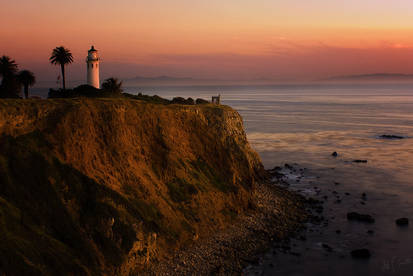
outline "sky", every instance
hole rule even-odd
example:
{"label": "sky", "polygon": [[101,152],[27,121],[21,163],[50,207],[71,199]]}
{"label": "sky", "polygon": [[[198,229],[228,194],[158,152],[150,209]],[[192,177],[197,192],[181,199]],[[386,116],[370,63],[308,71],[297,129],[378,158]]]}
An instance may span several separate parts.
{"label": "sky", "polygon": [[413,73],[413,0],[407,0],[259,0],[105,0],[0,0],[0,55],[7,55],[15,59],[22,69],[28,69],[34,72],[39,80],[55,80],[59,72],[58,67],[49,64],[48,59],[53,48],[62,45],[71,50],[76,62],[67,68],[69,80],[85,79],[86,71],[85,57],[90,46],[94,45],[102,58],[101,77],[130,78],[136,76],[151,77],[161,75],[207,79],[223,79],[242,80],[269,79],[282,81],[309,80],[341,75],[385,72],[394,73]]}

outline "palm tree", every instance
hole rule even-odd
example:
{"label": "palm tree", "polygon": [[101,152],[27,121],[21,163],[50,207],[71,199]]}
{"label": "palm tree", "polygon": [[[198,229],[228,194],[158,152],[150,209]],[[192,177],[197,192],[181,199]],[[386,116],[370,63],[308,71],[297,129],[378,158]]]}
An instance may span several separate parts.
{"label": "palm tree", "polygon": [[17,76],[17,81],[18,79],[19,83],[23,85],[24,89],[25,98],[27,99],[28,97],[29,86],[33,86],[35,84],[36,80],[34,75],[31,71],[25,70],[21,71],[20,71]]}
{"label": "palm tree", "polygon": [[102,89],[105,91],[112,93],[122,93],[122,81],[120,81],[116,78],[114,78],[113,77],[105,80],[102,84]]}
{"label": "palm tree", "polygon": [[2,56],[0,59],[0,76],[2,77],[2,81],[0,87],[1,93],[0,97],[18,97],[19,86],[17,82],[16,81],[16,77],[15,75],[18,69],[18,66],[14,60],[7,56]]}
{"label": "palm tree", "polygon": [[0,59],[0,76],[4,77],[3,78],[3,79],[9,76],[13,75],[17,72],[18,68],[18,66],[14,60],[7,56],[2,56]]}
{"label": "palm tree", "polygon": [[56,47],[53,51],[51,56],[49,59],[52,64],[61,66],[62,78],[63,90],[65,90],[65,68],[64,66],[73,62],[73,57],[69,50],[65,48],[62,46],[58,47]]}

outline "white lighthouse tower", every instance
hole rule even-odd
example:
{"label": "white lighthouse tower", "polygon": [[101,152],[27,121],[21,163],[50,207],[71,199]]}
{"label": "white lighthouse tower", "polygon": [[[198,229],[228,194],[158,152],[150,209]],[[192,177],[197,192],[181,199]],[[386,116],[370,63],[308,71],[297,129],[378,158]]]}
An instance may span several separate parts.
{"label": "white lighthouse tower", "polygon": [[99,75],[99,65],[100,59],[98,55],[98,51],[93,47],[95,46],[91,46],[91,49],[88,51],[88,55],[86,59],[87,67],[87,84],[99,89],[100,88]]}

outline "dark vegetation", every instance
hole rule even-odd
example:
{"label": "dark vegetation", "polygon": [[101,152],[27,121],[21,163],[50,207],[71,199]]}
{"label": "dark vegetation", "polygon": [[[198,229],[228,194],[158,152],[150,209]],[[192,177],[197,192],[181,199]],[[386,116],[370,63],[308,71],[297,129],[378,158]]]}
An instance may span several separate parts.
{"label": "dark vegetation", "polygon": [[116,90],[110,89],[106,90],[104,85],[105,81],[102,85],[102,89],[98,89],[92,86],[88,85],[81,85],[73,89],[60,90],[50,89],[49,92],[48,98],[74,98],[78,97],[101,98],[126,98],[144,101],[149,103],[158,104],[172,104],[193,105],[208,104],[209,102],[203,99],[198,99],[195,101],[191,98],[186,99],[179,97],[174,98],[173,100],[169,100],[161,97],[157,95],[152,96],[139,93],[135,95],[127,93],[122,93],[122,87],[120,86],[120,90]]}
{"label": "dark vegetation", "polygon": [[176,97],[171,100],[166,99],[155,95],[154,96],[144,95],[141,93],[137,94],[139,95],[134,95],[126,93],[122,93],[123,98],[124,97],[145,101],[150,103],[161,104],[172,104],[193,105],[206,104],[210,103],[206,100],[198,98],[195,102],[192,98],[183,99],[185,98],[180,97]]}
{"label": "dark vegetation", "polygon": [[194,105],[195,103],[193,99],[191,98],[185,99],[181,97],[176,97],[172,99],[171,103],[174,104],[179,104],[190,105]]}
{"label": "dark vegetation", "polygon": [[176,179],[175,179],[171,182],[167,183],[168,191],[169,194],[172,200],[176,202],[188,202],[192,199],[192,195],[197,194],[198,192],[197,188],[193,185],[187,182],[185,179],[178,178]]}
{"label": "dark vegetation", "polygon": [[115,93],[119,94],[123,92],[122,87],[122,81],[120,81],[116,78],[114,78],[113,77],[105,80],[102,84],[102,90],[108,93]]}
{"label": "dark vegetation", "polygon": [[69,50],[62,46],[54,48],[51,55],[49,59],[52,64],[56,65],[60,65],[61,69],[62,77],[62,85],[64,91],[66,89],[65,78],[65,65],[69,64],[73,62],[73,57]]}
{"label": "dark vegetation", "polygon": [[203,174],[198,176],[207,179],[210,184],[219,190],[226,193],[231,192],[235,192],[237,191],[237,187],[232,184],[230,180],[225,179],[214,170],[207,162],[202,159],[198,158],[196,161],[190,162],[194,169],[194,172],[203,172],[201,173]]}
{"label": "dark vegetation", "polygon": [[18,73],[20,74],[17,75],[17,79],[19,83],[23,85],[25,98],[28,99],[29,97],[29,85],[30,87],[34,85],[36,81],[35,77],[33,73],[27,70],[24,70]]}
{"label": "dark vegetation", "polygon": [[21,87],[24,86],[24,93],[26,98],[28,99],[29,87],[34,85],[35,81],[35,77],[33,73],[27,70],[25,70],[18,72],[18,66],[16,62],[7,56],[2,56],[0,59],[0,76],[2,79],[0,86],[0,98],[20,98]]}

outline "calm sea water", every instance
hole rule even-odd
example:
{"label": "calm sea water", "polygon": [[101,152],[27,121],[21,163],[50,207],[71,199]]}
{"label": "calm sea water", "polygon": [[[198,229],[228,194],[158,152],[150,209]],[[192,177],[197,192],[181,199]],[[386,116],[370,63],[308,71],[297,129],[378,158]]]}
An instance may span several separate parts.
{"label": "calm sea water", "polygon": [[[413,84],[364,85],[316,85],[276,86],[190,87],[126,88],[126,92],[156,95],[168,98],[178,96],[210,99],[211,95],[222,94],[223,103],[234,107],[243,117],[249,141],[261,157],[266,168],[296,163],[298,168],[307,168],[302,181],[290,187],[313,196],[313,186],[317,186],[322,191],[319,197],[327,196],[324,215],[329,221],[328,225],[312,232],[307,232],[307,241],[293,241],[293,250],[301,255],[281,254],[271,250],[263,255],[259,264],[247,268],[245,274],[280,275],[412,275],[413,265]],[[350,211],[371,214],[377,221],[371,225],[348,222],[345,214]],[[367,261],[353,260],[348,253],[355,248],[368,248],[373,256]],[[395,218],[408,217],[411,223],[409,227],[402,228],[395,226]],[[400,140],[378,139],[381,134],[399,135],[407,138]],[[357,164],[350,161],[357,159],[369,160],[367,164]],[[333,248],[333,252],[327,252],[322,246],[323,242]],[[367,193],[367,200],[362,204],[361,193]],[[342,199],[342,203],[334,203],[337,195]],[[339,155],[336,159],[330,155],[335,150]],[[367,230],[373,230],[375,234],[368,234]],[[337,235],[336,230],[342,231]]]}

